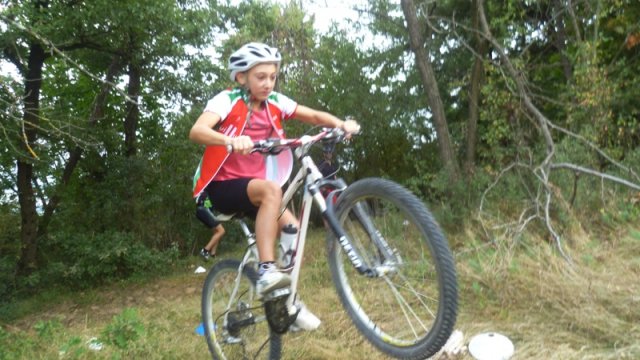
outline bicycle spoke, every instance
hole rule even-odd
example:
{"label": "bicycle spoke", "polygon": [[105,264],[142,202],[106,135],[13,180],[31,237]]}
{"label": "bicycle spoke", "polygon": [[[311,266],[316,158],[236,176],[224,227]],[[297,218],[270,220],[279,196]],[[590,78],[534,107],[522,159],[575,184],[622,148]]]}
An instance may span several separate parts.
{"label": "bicycle spoke", "polygon": [[[364,179],[347,188],[340,197],[336,209],[338,220],[345,232],[348,243],[360,256],[360,261],[377,273],[378,277],[363,276],[352,267],[352,262],[338,244],[331,248],[330,265],[340,298],[355,324],[373,344],[391,356],[418,358],[430,357],[444,344],[452,330],[457,306],[455,272],[445,239],[437,230],[437,226],[419,200],[398,185],[382,179]],[[444,290],[445,298],[439,293]],[[439,269],[447,271],[442,274]]]}
{"label": "bicycle spoke", "polygon": [[428,327],[422,322],[420,318],[409,304],[404,297],[397,289],[389,279],[389,278],[385,276],[384,279],[387,283],[392,291],[403,313],[405,318],[411,329],[416,339],[418,339],[419,335],[414,328],[413,323],[409,318],[409,314],[421,325],[423,330],[428,330]]}
{"label": "bicycle spoke", "polygon": [[237,275],[241,263],[236,260],[223,260],[215,265],[207,277],[203,291],[203,320],[205,327],[205,333],[209,348],[215,359],[270,359],[279,357],[281,346],[281,340],[279,336],[272,336],[264,311],[262,303],[255,298],[255,280],[257,276],[254,270],[245,267],[241,277]]}

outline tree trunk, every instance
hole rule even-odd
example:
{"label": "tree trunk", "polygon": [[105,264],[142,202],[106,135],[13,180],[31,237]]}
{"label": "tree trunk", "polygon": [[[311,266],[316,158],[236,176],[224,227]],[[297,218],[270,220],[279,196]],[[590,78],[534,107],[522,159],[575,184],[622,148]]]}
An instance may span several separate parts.
{"label": "tree trunk", "polygon": [[[471,76],[471,81],[469,93],[469,115],[467,123],[466,146],[465,161],[463,166],[466,178],[470,181],[474,171],[475,165],[475,158],[477,142],[477,130],[480,108],[480,97],[481,91],[484,81],[484,59],[488,49],[488,43],[481,35],[477,35],[475,48],[476,56]],[[474,0],[474,9],[476,9],[474,16],[474,29],[477,29],[477,34],[481,34],[481,30],[479,26],[478,13],[478,5],[477,0]]]}
{"label": "tree trunk", "polygon": [[[34,183],[33,164],[31,158],[19,157],[17,161],[17,182],[21,219],[21,253],[17,268],[18,274],[27,275],[37,268],[38,226],[38,214],[36,210],[36,201],[33,184]],[[23,140],[26,153],[32,154],[32,147],[36,141],[40,114],[39,101],[42,82],[42,71],[46,54],[40,44],[31,43],[25,78],[24,108],[23,119]]]}
{"label": "tree trunk", "polygon": [[[129,85],[128,83],[127,94],[129,98],[124,125],[124,132],[125,136],[124,143],[125,147],[124,152],[126,158],[135,160],[137,153],[137,130],[139,123],[139,99],[141,84],[141,68],[131,60],[128,67]],[[123,231],[134,231],[140,222],[139,219],[141,199],[139,197],[140,176],[138,174],[140,163],[133,160],[130,167],[123,169],[122,176],[128,179],[129,185],[123,194],[124,199],[121,203],[122,213],[127,215],[121,219],[120,226]]]}
{"label": "tree trunk", "polygon": [[567,36],[565,28],[563,5],[563,0],[554,0],[553,9],[554,7],[553,16],[553,20],[556,26],[552,28],[554,32],[554,44],[560,54],[564,75],[567,83],[571,83],[573,80],[573,71],[571,63],[567,56],[567,50],[566,46],[567,42]]}
{"label": "tree trunk", "polygon": [[[69,152],[69,158],[64,168],[62,177],[58,183],[53,194],[45,207],[38,231],[38,237],[41,238],[47,234],[49,224],[52,216],[60,201],[62,192],[66,187],[69,182],[74,171],[83,154],[83,147],[77,146]],[[100,92],[96,97],[91,113],[88,120],[87,129],[93,128],[97,122],[103,115],[108,93],[111,88],[111,83],[120,69],[120,61],[119,57],[115,57],[107,71],[106,77],[101,88]]]}
{"label": "tree trunk", "polygon": [[141,82],[141,67],[130,62],[128,71],[129,81],[127,92],[127,94],[135,103],[127,102],[127,110],[124,124],[125,144],[125,156],[130,157],[135,156],[137,152],[137,144],[136,135],[139,119],[139,113],[138,98],[140,94]]}
{"label": "tree trunk", "polygon": [[435,127],[437,138],[440,158],[446,171],[453,182],[457,182],[460,178],[460,171],[454,155],[453,147],[438,86],[427,52],[423,46],[424,42],[420,30],[420,26],[417,17],[415,5],[413,0],[402,0],[401,3],[408,29],[411,48],[415,55],[416,63],[420,73],[422,82],[427,96]]}

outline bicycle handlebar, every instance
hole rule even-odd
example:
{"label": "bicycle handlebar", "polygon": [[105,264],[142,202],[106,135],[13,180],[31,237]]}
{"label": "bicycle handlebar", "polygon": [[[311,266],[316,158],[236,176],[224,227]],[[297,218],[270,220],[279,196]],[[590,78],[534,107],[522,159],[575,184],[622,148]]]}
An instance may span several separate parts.
{"label": "bicycle handlebar", "polygon": [[314,144],[321,140],[332,140],[336,143],[341,142],[345,139],[347,134],[341,129],[337,128],[324,128],[322,131],[315,135],[303,135],[301,138],[291,139],[271,138],[254,142],[254,147],[251,151],[251,153],[258,152],[265,154],[278,154],[288,148],[292,149],[304,146],[309,146]]}

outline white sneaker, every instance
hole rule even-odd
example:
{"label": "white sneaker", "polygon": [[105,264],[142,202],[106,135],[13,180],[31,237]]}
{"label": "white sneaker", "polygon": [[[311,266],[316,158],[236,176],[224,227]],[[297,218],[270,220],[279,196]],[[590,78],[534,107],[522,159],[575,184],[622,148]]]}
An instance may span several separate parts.
{"label": "white sneaker", "polygon": [[303,330],[308,331],[312,331],[317,329],[321,325],[321,320],[315,315],[309,311],[305,304],[301,302],[297,302],[296,306],[301,307],[295,322],[291,325],[290,330],[294,332]]}
{"label": "white sneaker", "polygon": [[288,287],[291,283],[291,279],[289,275],[281,272],[276,269],[265,272],[257,281],[256,286],[256,290],[259,300],[266,294],[278,289]]}

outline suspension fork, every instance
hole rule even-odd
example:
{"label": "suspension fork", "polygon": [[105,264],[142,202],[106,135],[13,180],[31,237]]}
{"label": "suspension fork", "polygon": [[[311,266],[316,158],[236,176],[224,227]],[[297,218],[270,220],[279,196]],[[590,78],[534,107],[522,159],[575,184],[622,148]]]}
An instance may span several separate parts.
{"label": "suspension fork", "polygon": [[383,259],[395,259],[395,253],[383,236],[373,223],[369,214],[370,213],[367,209],[366,205],[359,201],[354,208],[354,213],[356,217],[362,225],[370,237],[376,245],[377,249],[379,249],[383,255]]}
{"label": "suspension fork", "polygon": [[[331,182],[335,190],[331,191],[326,200],[326,209],[322,214],[336,237],[356,269],[362,274],[372,277],[381,275],[379,270],[383,270],[382,268],[378,269],[373,269],[367,268],[362,263],[362,257],[352,245],[351,241],[337,219],[334,206],[335,200],[339,194],[343,192],[347,185],[341,178]],[[387,259],[395,259],[395,253],[371,220],[370,213],[367,209],[365,204],[358,202],[353,209],[353,214],[372,240],[383,257],[383,261]]]}
{"label": "suspension fork", "polygon": [[[346,183],[341,179],[330,181],[323,181],[309,186],[308,190],[321,210],[323,218],[333,233],[339,243],[342,247],[353,266],[359,273],[368,277],[377,277],[378,275],[375,269],[370,268],[366,265],[357,249],[353,247],[351,242],[336,217],[334,210],[333,203],[336,196],[346,188]],[[319,185],[323,185],[329,182],[335,188],[325,199],[319,190]]]}

